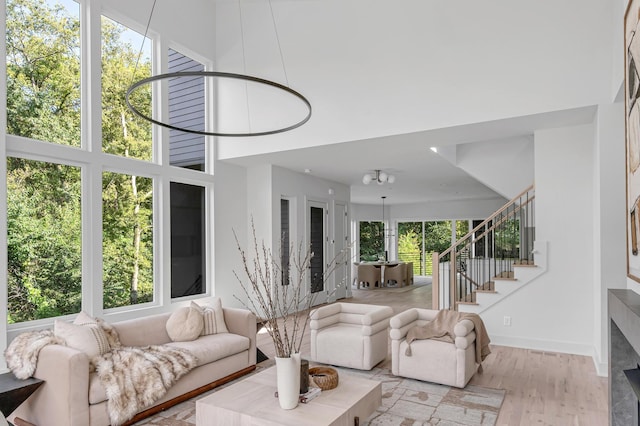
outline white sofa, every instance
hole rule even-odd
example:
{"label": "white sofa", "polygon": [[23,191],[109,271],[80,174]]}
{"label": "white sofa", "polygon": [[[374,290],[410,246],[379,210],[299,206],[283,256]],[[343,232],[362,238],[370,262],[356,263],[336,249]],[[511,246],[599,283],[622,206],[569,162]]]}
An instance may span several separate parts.
{"label": "white sofa", "polygon": [[310,320],[311,360],[316,362],[364,370],[369,370],[385,359],[388,353],[388,331],[389,319],[393,314],[393,310],[387,306],[347,303],[338,302],[318,308],[310,313]]}
{"label": "white sofa", "polygon": [[[113,323],[123,346],[170,345],[188,349],[198,358],[197,366],[174,384],[165,396],[136,416],[135,420],[148,416],[252,371],[256,366],[256,319],[254,314],[245,309],[223,308],[224,320],[229,332],[198,337],[195,341],[172,342],[166,330],[166,325],[171,313],[161,314]],[[106,426],[110,424],[107,408],[106,393],[96,373],[90,373],[89,358],[85,353],[67,346],[47,345],[40,352],[34,377],[42,379],[46,382],[9,417],[10,421],[17,417],[42,426]]]}
{"label": "white sofa", "polygon": [[423,326],[436,317],[438,311],[428,309],[412,308],[396,315],[390,319],[390,327],[392,370],[394,375],[442,384],[461,388],[465,387],[478,368],[476,361],[476,335],[473,322],[467,319],[463,319],[456,324],[454,329],[455,339],[453,343],[430,339],[416,340],[411,343],[411,355],[406,354],[407,347],[406,336],[409,330],[416,326]]}

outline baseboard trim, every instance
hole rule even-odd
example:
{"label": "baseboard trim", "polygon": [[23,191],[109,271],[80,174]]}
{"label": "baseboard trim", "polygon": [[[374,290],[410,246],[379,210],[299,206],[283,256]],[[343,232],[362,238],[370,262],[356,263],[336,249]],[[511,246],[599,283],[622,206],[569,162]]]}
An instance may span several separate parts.
{"label": "baseboard trim", "polygon": [[589,345],[567,342],[514,337],[510,336],[503,336],[492,334],[490,337],[492,343],[497,345],[513,347],[536,350],[581,355],[593,357],[594,353],[593,348]]}

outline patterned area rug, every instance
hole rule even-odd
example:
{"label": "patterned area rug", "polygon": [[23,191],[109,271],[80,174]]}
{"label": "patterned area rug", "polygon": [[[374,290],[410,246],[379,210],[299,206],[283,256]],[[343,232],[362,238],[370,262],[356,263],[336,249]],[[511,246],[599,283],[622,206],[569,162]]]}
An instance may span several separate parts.
{"label": "patterned area rug", "polygon": [[391,374],[389,370],[376,368],[369,372],[340,368],[336,368],[340,374],[356,375],[365,378],[382,382],[382,404],[374,414],[362,424],[369,425],[400,426],[423,425],[495,425],[501,407],[505,396],[505,391],[469,385],[463,389],[398,377]]}
{"label": "patterned area rug", "polygon": [[[364,371],[334,367],[339,371],[339,375],[352,375],[382,382],[382,404],[372,416],[361,424],[375,426],[404,426],[431,425],[452,426],[465,425],[469,426],[488,425],[495,425],[506,391],[468,385],[465,389],[461,389],[393,376],[387,368],[375,368],[370,371]],[[178,405],[135,424],[150,426],[191,426],[196,424],[195,401],[216,391],[216,389]],[[257,372],[272,365],[270,360],[258,366]]]}

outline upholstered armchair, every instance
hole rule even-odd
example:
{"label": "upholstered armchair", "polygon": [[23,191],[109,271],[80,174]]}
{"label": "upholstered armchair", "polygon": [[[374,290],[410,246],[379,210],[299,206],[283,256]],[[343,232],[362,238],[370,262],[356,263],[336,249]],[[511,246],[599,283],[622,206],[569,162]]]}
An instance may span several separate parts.
{"label": "upholstered armchair", "polygon": [[438,311],[428,309],[412,308],[394,316],[390,320],[390,327],[392,370],[394,375],[426,381],[463,388],[468,382],[477,370],[475,342],[476,344],[476,335],[473,322],[467,319],[463,319],[456,324],[454,329],[455,339],[453,343],[431,339],[415,340],[410,344],[411,348],[408,355],[406,337],[409,330],[416,326],[423,326],[435,318]]}
{"label": "upholstered armchair", "polygon": [[310,319],[311,360],[316,362],[364,370],[369,370],[385,359],[388,353],[388,331],[389,319],[393,314],[393,310],[387,306],[347,303],[338,302],[318,308],[311,312]]}

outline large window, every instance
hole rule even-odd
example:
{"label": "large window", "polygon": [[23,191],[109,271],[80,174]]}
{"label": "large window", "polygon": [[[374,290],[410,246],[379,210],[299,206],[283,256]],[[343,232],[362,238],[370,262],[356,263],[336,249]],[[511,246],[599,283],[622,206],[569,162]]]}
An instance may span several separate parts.
{"label": "large window", "polygon": [[[171,78],[168,86],[169,94],[169,121],[172,126],[197,131],[205,131],[205,83],[203,77],[188,76],[190,77]],[[172,165],[200,170],[205,170],[205,136],[170,129],[170,161]],[[204,65],[173,49],[169,49],[169,60],[168,67],[170,72],[204,71]]]}
{"label": "large window", "polygon": [[383,222],[377,221],[361,221],[359,232],[360,261],[377,261],[385,258],[384,231],[384,227]]}
{"label": "large window", "polygon": [[8,253],[8,323],[34,320],[70,314],[79,312],[81,307],[81,238],[80,173],[78,168],[64,165],[9,157],[7,161]]}
{"label": "large window", "polygon": [[[151,75],[151,41],[141,35],[110,19],[102,16],[102,136],[103,150],[108,153],[145,160],[152,160],[151,123],[134,116],[125,103],[125,94],[128,87],[134,82]],[[146,115],[151,117],[151,85],[145,85],[131,93],[131,102],[138,110]],[[138,49],[142,46],[142,52],[134,50],[133,42]]]}
{"label": "large window", "polygon": [[205,191],[204,187],[172,182],[171,188],[171,297],[179,297],[204,293],[204,284],[206,280],[206,272],[204,255],[205,251],[205,233],[206,229],[205,212]]}
{"label": "large window", "polygon": [[103,177],[103,268],[104,308],[111,308],[153,301],[153,229],[152,225],[153,201],[153,179],[110,172],[104,172]]}
{"label": "large window", "polygon": [[466,220],[459,220],[453,221],[448,220],[444,221],[432,221],[398,222],[398,259],[407,262],[413,262],[414,274],[432,276],[433,253],[441,253],[449,248],[453,242],[460,239],[470,231],[470,221]]}
{"label": "large window", "polygon": [[[174,298],[192,297],[210,292],[211,265],[207,250],[211,243],[206,225],[213,220],[209,209],[213,186],[212,167],[205,167],[206,137],[195,138],[188,156],[178,160],[169,146],[184,138],[174,132],[153,132],[150,124],[136,116],[125,106],[125,91],[134,81],[155,74],[175,70],[177,61],[190,69],[204,69],[204,65],[140,35],[145,23],[113,21],[108,10],[93,7],[80,13],[81,6],[72,0],[7,0],[6,62],[7,80],[7,133],[6,142],[7,187],[8,323],[36,322],[85,311],[99,316],[104,312],[118,316],[122,311],[141,308],[162,310]],[[132,102],[146,115],[176,118],[176,100],[152,105],[161,88],[150,84],[133,92]],[[206,114],[203,82],[190,81],[187,90],[198,126],[204,125]],[[102,24],[99,28],[89,25],[80,33],[82,15]],[[164,52],[165,57],[155,61],[151,52]],[[102,66],[92,66],[98,57]]]}
{"label": "large window", "polygon": [[9,134],[73,146],[80,146],[80,39],[79,6],[71,1],[68,10],[56,3],[44,3],[40,0],[7,0],[6,21],[7,119],[7,130]]}

